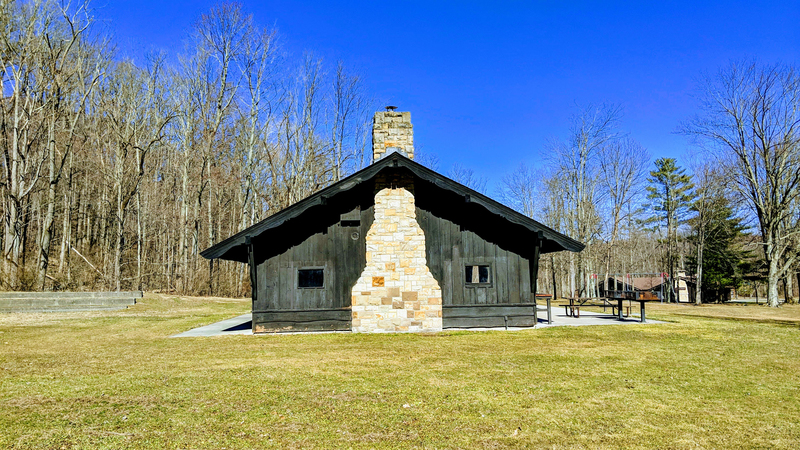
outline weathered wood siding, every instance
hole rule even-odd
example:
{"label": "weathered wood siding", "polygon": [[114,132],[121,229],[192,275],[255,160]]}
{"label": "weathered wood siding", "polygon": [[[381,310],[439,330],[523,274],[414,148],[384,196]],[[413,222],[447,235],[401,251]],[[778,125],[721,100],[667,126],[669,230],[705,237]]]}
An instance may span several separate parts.
{"label": "weathered wood siding", "polygon": [[534,304],[527,305],[519,304],[517,305],[474,305],[448,306],[443,308],[443,328],[502,327],[526,327],[535,326],[537,318]]}
{"label": "weathered wood siding", "polygon": [[[443,289],[443,306],[479,305],[533,304],[533,297],[530,291],[529,270],[529,260],[520,255],[484,239],[474,231],[464,229],[452,221],[438,216],[431,212],[417,208],[417,217],[426,237],[426,245],[429,268]],[[469,286],[465,283],[464,269],[466,265],[489,265],[491,269],[491,284],[487,286]]]}
{"label": "weathered wood siding", "polygon": [[[258,332],[301,330],[349,330],[351,326],[350,309],[352,289],[367,264],[365,237],[374,219],[374,186],[365,185],[363,190],[347,197],[346,203],[332,204],[323,202],[315,213],[282,225],[271,240],[253,241],[254,258],[257,263],[253,308],[254,330]],[[443,192],[434,185],[417,180],[415,193],[417,220],[425,234],[428,266],[441,287],[443,296],[443,324],[445,328],[460,327],[531,326],[535,324],[529,269],[535,243],[519,241],[524,234],[520,227],[485,212],[467,198]],[[325,283],[323,288],[307,289],[297,288],[297,270],[304,268],[324,268]],[[491,285],[470,286],[464,282],[465,265],[489,265],[491,269]],[[527,256],[517,252],[526,247],[532,250]]]}
{"label": "weathered wood siding", "polygon": [[[350,330],[350,314],[351,290],[365,266],[366,256],[365,236],[373,220],[373,206],[347,213],[328,217],[319,217],[317,223],[305,223],[303,227],[296,226],[287,231],[285,249],[278,254],[260,262],[257,266],[257,292],[253,305],[253,319],[254,331],[260,332],[292,330]],[[324,268],[324,288],[297,288],[297,270],[303,268]],[[359,222],[357,226],[351,226],[354,219]],[[261,248],[265,250],[267,244],[263,243]]]}
{"label": "weathered wood siding", "polygon": [[262,311],[253,313],[254,332],[311,331],[350,331],[351,325],[351,312],[349,308],[339,309],[317,309],[297,311]]}
{"label": "weathered wood siding", "polygon": [[[529,259],[522,256],[482,237],[479,229],[475,231],[463,228],[454,221],[438,216],[433,212],[417,208],[417,218],[426,235],[426,245],[429,268],[442,287],[443,295],[443,328],[498,327],[519,327],[536,326],[536,316],[533,296],[530,288]],[[487,285],[466,285],[464,268],[468,265],[489,265],[491,269],[491,283]],[[457,214],[449,216],[457,220]]]}

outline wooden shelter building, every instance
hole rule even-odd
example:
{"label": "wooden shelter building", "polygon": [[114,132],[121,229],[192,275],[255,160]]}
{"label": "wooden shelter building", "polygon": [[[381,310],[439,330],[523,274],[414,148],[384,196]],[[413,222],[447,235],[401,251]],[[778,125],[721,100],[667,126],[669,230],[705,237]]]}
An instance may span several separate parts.
{"label": "wooden shelter building", "polygon": [[203,251],[201,256],[249,263],[252,289],[253,332],[308,331],[330,330],[364,332],[438,331],[447,328],[514,326],[535,326],[535,297],[539,258],[542,253],[583,250],[584,245],[475,191],[413,161],[413,136],[409,113],[388,110],[376,113],[373,124],[373,164]]}

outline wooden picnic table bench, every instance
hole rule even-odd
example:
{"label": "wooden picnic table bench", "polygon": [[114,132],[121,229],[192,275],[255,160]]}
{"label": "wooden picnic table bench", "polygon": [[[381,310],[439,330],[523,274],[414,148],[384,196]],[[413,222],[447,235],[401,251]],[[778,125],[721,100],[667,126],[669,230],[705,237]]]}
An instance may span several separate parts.
{"label": "wooden picnic table bench", "polygon": [[[565,308],[565,315],[577,318],[580,318],[580,307],[586,307],[593,306],[605,308],[610,307],[612,310],[612,315],[617,317],[620,321],[631,315],[631,301],[636,301],[640,303],[640,308],[641,316],[640,321],[645,322],[645,310],[644,303],[652,300],[635,299],[610,299],[602,297],[590,297],[588,298],[567,298],[569,304],[563,305]],[[625,300],[630,304],[622,305]],[[595,303],[599,299],[602,303]],[[623,307],[625,312],[623,315]]]}

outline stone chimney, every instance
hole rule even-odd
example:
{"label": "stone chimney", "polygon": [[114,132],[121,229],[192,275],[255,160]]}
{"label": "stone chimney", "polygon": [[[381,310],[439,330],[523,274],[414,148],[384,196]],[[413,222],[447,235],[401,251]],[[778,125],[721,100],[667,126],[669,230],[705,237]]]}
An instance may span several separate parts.
{"label": "stone chimney", "polygon": [[436,332],[442,330],[442,290],[427,265],[425,234],[416,219],[415,198],[409,190],[403,187],[385,187],[375,195],[374,220],[366,236],[366,265],[352,290],[351,306],[352,314],[351,331],[359,333],[392,332]]}
{"label": "stone chimney", "polygon": [[[390,332],[434,332],[442,330],[442,290],[427,265],[427,257],[425,235],[416,218],[416,210],[412,176],[404,173],[381,173],[375,179],[374,220],[365,237],[366,245],[366,265],[351,292],[351,331],[361,333]],[[386,111],[375,112],[373,126],[373,163],[395,152],[413,159],[413,133],[409,112],[394,112],[395,107],[387,107]]]}
{"label": "stone chimney", "polygon": [[373,162],[376,162],[391,153],[398,152],[412,160],[414,156],[413,135],[413,129],[410,118],[410,112],[399,112],[395,111],[396,107],[392,106],[388,106],[385,111],[380,111],[375,113],[373,121]]}

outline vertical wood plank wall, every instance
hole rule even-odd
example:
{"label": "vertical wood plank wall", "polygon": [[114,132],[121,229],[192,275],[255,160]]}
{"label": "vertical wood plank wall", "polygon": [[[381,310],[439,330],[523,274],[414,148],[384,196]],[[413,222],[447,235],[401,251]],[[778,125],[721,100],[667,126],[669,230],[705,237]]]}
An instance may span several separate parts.
{"label": "vertical wood plank wall", "polygon": [[[371,206],[360,211],[360,224],[356,226],[343,226],[339,221],[329,224],[281,253],[258,264],[257,275],[258,292],[253,308],[254,331],[281,331],[285,329],[332,330],[350,330],[350,316],[351,290],[364,268],[366,260],[366,246],[364,237],[373,221],[374,210]],[[324,268],[324,288],[297,288],[297,269]],[[297,311],[310,311],[306,314],[301,314]],[[353,239],[353,233],[358,233],[358,237]]]}
{"label": "vertical wood plank wall", "polygon": [[[374,219],[374,208],[367,200],[359,209],[343,214],[350,219],[360,218],[359,226],[343,226],[338,213],[326,213],[312,216],[294,227],[288,226],[285,243],[277,255],[257,262],[257,290],[253,306],[253,323],[255,332],[318,330],[350,330],[351,290],[366,265],[366,248],[365,237]],[[464,211],[457,205],[441,215],[420,207],[417,203],[417,220],[425,234],[428,266],[443,290],[443,319],[445,328],[477,326],[531,326],[535,324],[534,297],[531,291],[528,258],[490,241],[495,234],[501,237],[497,242],[516,242],[517,234],[508,229],[496,231],[482,227],[478,233],[455,223],[471,211]],[[297,270],[302,268],[324,268],[325,286],[318,289],[297,289]],[[492,279],[490,286],[466,286],[463,269],[468,265],[490,265]],[[254,242],[257,257],[260,246],[274,248],[282,243]],[[352,237],[354,232],[358,233],[357,240]]]}
{"label": "vertical wood plank wall", "polygon": [[[434,213],[417,208],[417,219],[425,233],[428,265],[435,278],[443,285],[443,306],[527,304],[533,303],[529,278],[529,260],[518,254],[504,249],[493,243],[483,239],[473,231],[465,230],[452,221],[436,216]],[[467,286],[464,277],[465,265],[487,264],[491,266],[492,281],[490,286]]]}

